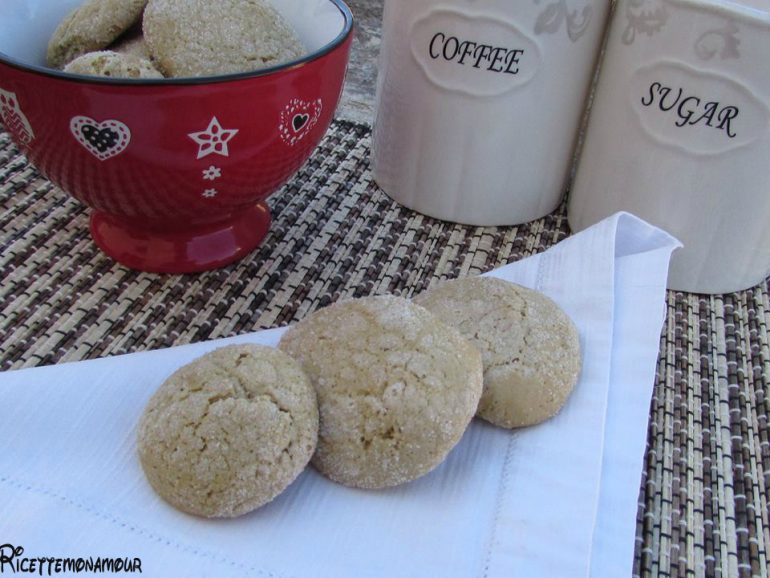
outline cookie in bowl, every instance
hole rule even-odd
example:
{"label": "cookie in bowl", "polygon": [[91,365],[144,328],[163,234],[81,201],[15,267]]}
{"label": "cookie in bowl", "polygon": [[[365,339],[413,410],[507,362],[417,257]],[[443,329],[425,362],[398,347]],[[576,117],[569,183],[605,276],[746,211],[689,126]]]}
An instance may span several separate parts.
{"label": "cookie in bowl", "polygon": [[49,40],[47,52],[47,64],[54,68],[62,68],[71,61],[86,53],[104,49],[138,22],[148,0],[86,0],[83,4],[71,11],[60,23]]}
{"label": "cookie in bowl", "polygon": [[118,78],[152,79],[163,78],[162,74],[157,69],[150,60],[127,54],[110,51],[98,51],[84,54],[69,62],[64,68],[65,72],[77,74]]}
{"label": "cookie in bowl", "polygon": [[197,77],[249,71],[276,65],[301,57],[306,51],[292,27],[267,0],[150,0],[145,11],[143,26],[145,40],[161,71],[168,77]]}

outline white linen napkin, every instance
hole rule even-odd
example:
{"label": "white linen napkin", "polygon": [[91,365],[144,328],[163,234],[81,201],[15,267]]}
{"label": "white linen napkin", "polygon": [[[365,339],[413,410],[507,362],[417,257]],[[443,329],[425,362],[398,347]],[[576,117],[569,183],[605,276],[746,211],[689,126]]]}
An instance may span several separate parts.
{"label": "white linen napkin", "polygon": [[630,215],[620,213],[564,241],[547,252],[495,270],[490,274],[541,290],[557,301],[579,326],[584,359],[580,381],[561,414],[541,425],[513,432],[476,420],[442,466],[415,482],[385,491],[355,490],[331,483],[309,467],[287,491],[260,510],[234,520],[204,520],[175,511],[153,493],[142,473],[135,451],[135,426],[149,396],[177,367],[216,347],[235,342],[277,343],[283,330],[279,329],[163,350],[1,373],[0,383],[0,542],[25,549],[14,557],[7,545],[0,552],[0,564],[38,557],[65,558],[114,557],[140,559],[143,574],[153,576],[253,576],[275,578],[326,577],[537,577],[622,576],[631,575],[637,500],[660,332],[664,317],[666,274],[671,252],[679,245],[675,239]]}

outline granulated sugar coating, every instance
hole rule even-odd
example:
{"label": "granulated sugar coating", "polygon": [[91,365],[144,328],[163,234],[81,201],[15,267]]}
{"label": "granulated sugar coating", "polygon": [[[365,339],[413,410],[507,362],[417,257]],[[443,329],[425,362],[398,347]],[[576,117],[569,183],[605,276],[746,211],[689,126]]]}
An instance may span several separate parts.
{"label": "granulated sugar coating", "polygon": [[275,9],[265,0],[150,0],[145,11],[143,23],[144,36],[160,70],[169,77],[196,77],[249,71],[279,64],[303,56],[305,50],[296,34]]}
{"label": "granulated sugar coating", "polygon": [[278,346],[299,361],[316,388],[320,414],[319,444],[312,464],[330,479],[346,485],[365,488],[383,488],[414,480],[436,467],[461,438],[476,410],[482,387],[481,354],[454,329],[440,322],[426,310],[404,299],[391,296],[379,296],[341,302],[315,312],[286,332]]}
{"label": "granulated sugar coating", "polygon": [[493,277],[470,277],[446,282],[415,297],[414,301],[428,309],[445,322],[456,328],[481,351],[484,364],[484,390],[477,415],[498,426],[513,428],[537,424],[553,416],[562,408],[578,379],[581,367],[581,355],[579,337],[576,327],[563,310],[551,299],[539,292]]}
{"label": "granulated sugar coating", "polygon": [[270,501],[287,487],[305,468],[315,448],[318,429],[318,413],[316,396],[308,378],[293,359],[276,349],[257,345],[234,345],[218,349],[181,368],[167,379],[149,401],[138,427],[138,448],[141,464],[150,483],[160,496],[177,508],[186,512],[207,517],[231,517],[246,513]]}
{"label": "granulated sugar coating", "polygon": [[98,51],[85,54],[75,59],[64,67],[65,72],[97,76],[120,78],[163,78],[162,74],[155,68],[151,61],[128,54],[122,54],[111,51]]}
{"label": "granulated sugar coating", "polygon": [[55,68],[62,68],[68,63],[83,54],[104,49],[139,20],[148,0],[87,0],[83,4],[67,15],[54,32],[49,42],[47,53],[47,64]]}

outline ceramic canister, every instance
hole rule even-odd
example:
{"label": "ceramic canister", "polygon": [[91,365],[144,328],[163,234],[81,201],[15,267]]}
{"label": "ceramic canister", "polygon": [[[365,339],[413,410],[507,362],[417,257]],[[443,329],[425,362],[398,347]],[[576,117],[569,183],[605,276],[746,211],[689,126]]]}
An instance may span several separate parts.
{"label": "ceramic canister", "polygon": [[569,222],[574,230],[580,230],[619,210],[630,211],[677,236],[685,246],[671,260],[669,288],[700,293],[724,293],[744,289],[760,282],[770,274],[770,80],[770,5],[764,0],[619,0],[613,17],[585,140],[569,202]]}
{"label": "ceramic canister", "polygon": [[562,198],[572,163],[574,146],[611,2],[605,0],[385,0],[372,156],[375,180],[395,201],[432,217],[474,225],[511,225],[538,218],[554,210]]}

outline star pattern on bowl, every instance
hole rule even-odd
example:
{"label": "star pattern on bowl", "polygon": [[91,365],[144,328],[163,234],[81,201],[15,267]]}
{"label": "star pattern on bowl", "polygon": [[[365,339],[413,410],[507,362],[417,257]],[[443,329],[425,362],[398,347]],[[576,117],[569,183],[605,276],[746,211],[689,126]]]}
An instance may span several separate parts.
{"label": "star pattern on bowl", "polygon": [[236,129],[224,129],[216,117],[212,117],[211,121],[205,130],[187,134],[198,146],[197,160],[203,158],[211,154],[217,154],[225,157],[229,156],[229,149],[228,144],[239,131]]}

